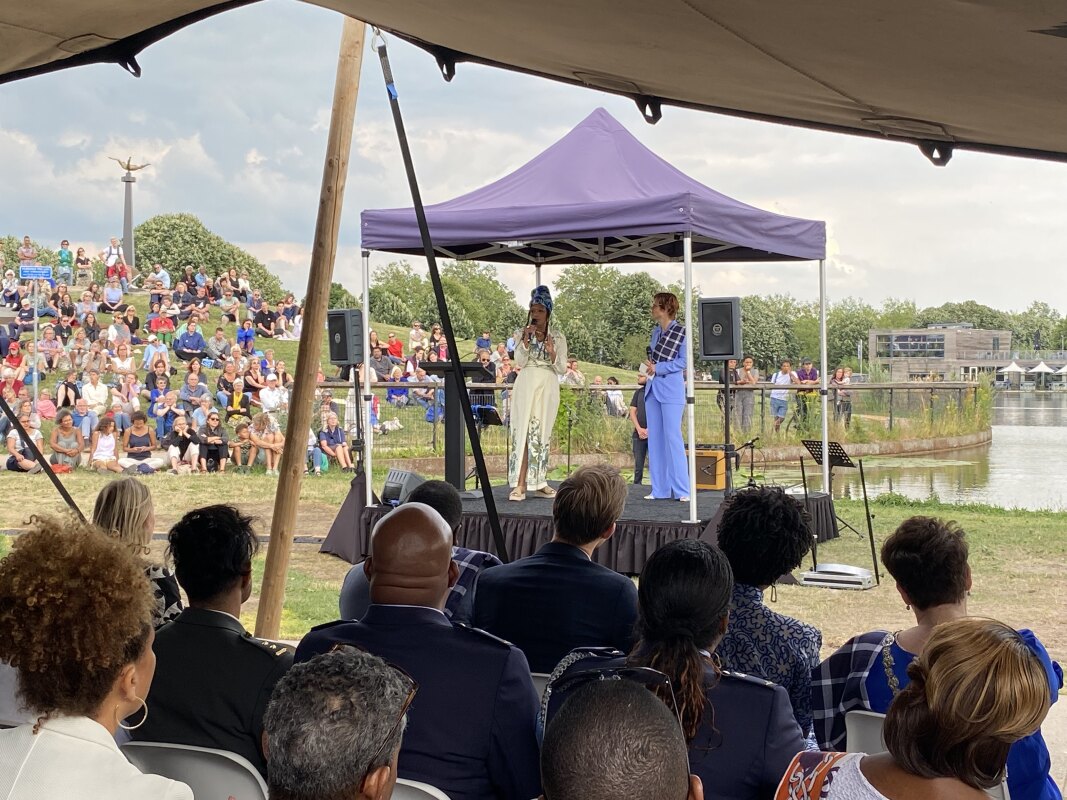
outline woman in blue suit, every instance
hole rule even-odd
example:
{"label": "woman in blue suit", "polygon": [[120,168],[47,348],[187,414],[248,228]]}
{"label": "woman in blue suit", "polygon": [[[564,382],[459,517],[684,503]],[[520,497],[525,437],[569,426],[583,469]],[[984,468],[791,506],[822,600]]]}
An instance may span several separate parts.
{"label": "woman in blue suit", "polygon": [[684,502],[689,501],[689,483],[687,462],[681,431],[681,421],[685,403],[685,387],[683,373],[686,364],[685,349],[687,345],[684,326],[677,321],[678,299],[673,293],[663,292],[654,295],[651,313],[656,325],[653,329],[646,363],[648,379],[645,385],[645,401],[648,435],[648,454],[652,491],[644,499],[677,499]]}

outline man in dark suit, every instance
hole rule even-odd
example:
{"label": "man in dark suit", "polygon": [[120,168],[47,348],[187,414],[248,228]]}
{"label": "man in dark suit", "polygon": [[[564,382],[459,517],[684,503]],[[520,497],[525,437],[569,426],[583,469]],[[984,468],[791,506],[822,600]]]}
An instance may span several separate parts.
{"label": "man in dark suit", "polygon": [[539,759],[536,732],[538,701],[523,652],[484,632],[451,624],[442,611],[451,585],[458,579],[458,568],[452,560],[452,530],[440,514],[427,505],[408,502],[380,519],[372,533],[366,571],[370,581],[371,605],[360,621],[338,621],[314,628],[299,644],[296,659],[300,663],[343,643],[355,645],[408,672],[420,687],[412,704],[398,763],[398,776],[434,784],[454,800],[493,800],[497,798],[534,798],[540,793]]}
{"label": "man in dark suit", "polygon": [[633,643],[633,630],[637,615],[637,590],[630,579],[590,560],[594,551],[611,537],[625,504],[627,488],[617,469],[607,465],[588,465],[578,469],[559,486],[553,505],[554,538],[530,556],[480,574],[475,593],[474,624],[517,645],[524,652],[534,672],[550,673],[565,654],[580,646],[611,646],[628,653]]}
{"label": "man in dark suit", "polygon": [[177,580],[188,596],[189,605],[177,619],[158,630],[153,647],[157,662],[145,723],[131,733],[135,740],[173,743],[223,749],[244,757],[265,776],[266,764],[261,747],[264,715],[274,686],[294,662],[292,648],[252,637],[239,622],[240,607],[251,595],[252,560],[259,547],[251,520],[232,506],[216,505],[190,511],[168,533],[169,552],[174,561]]}

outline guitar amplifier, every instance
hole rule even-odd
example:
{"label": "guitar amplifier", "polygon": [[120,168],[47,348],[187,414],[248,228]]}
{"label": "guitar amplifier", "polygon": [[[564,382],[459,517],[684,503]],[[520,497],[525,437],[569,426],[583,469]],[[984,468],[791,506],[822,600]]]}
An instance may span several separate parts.
{"label": "guitar amplifier", "polygon": [[[698,443],[695,448],[696,460],[696,489],[726,490],[726,446],[721,444],[702,444]],[[686,454],[688,459],[688,446],[686,446]],[[729,449],[733,454],[733,445]]]}

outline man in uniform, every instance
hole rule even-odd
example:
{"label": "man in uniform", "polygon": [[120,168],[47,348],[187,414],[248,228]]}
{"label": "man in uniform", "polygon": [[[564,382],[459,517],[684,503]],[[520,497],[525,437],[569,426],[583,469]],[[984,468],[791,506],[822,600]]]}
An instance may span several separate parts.
{"label": "man in uniform", "polygon": [[426,504],[408,502],[381,519],[374,527],[365,569],[370,581],[371,605],[360,621],[338,621],[314,628],[298,645],[297,663],[331,650],[338,642],[357,646],[408,672],[420,687],[412,705],[398,763],[398,776],[433,784],[454,800],[494,800],[499,797],[530,798],[540,795],[539,755],[535,731],[538,701],[526,659],[517,648],[484,632],[451,624],[442,612],[450,588],[457,580],[458,568],[452,560],[452,529],[440,514]]}
{"label": "man in uniform", "polygon": [[145,723],[132,732],[134,740],[164,742],[222,749],[243,756],[265,776],[266,764],[262,749],[263,719],[274,686],[293,664],[292,648],[252,637],[239,622],[240,607],[251,595],[252,560],[259,547],[250,519],[230,505],[216,505],[190,511],[168,533],[169,552],[174,561],[177,580],[188,597],[189,605],[176,620],[158,630],[153,647],[157,662]]}

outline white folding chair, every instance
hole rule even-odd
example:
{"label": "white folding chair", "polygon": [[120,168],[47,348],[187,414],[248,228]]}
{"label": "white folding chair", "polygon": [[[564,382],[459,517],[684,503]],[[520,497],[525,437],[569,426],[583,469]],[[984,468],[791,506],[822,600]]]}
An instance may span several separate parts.
{"label": "white folding chair", "polygon": [[551,677],[549,674],[541,673],[531,673],[531,678],[539,698],[543,697],[546,688],[549,682]]}
{"label": "white folding chair", "polygon": [[197,798],[232,798],[236,800],[267,800],[268,792],[265,782],[253,765],[244,757],[227,751],[177,744],[146,742],[128,742],[121,749],[130,762],[143,772],[160,775],[187,784]]}
{"label": "white folding chair", "polygon": [[416,781],[398,778],[392,794],[393,800],[450,800],[447,795],[432,785]]}
{"label": "white folding chair", "polygon": [[[863,710],[854,710],[846,713],[845,720],[848,752],[860,752],[870,754],[885,752],[886,748],[882,732],[885,715],[879,713]],[[987,795],[994,800],[1010,800],[1010,794],[1005,780],[998,786],[985,790]]]}

